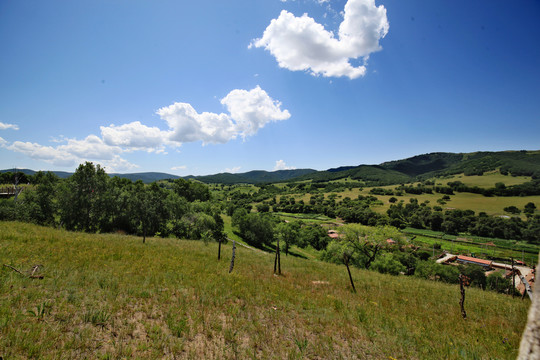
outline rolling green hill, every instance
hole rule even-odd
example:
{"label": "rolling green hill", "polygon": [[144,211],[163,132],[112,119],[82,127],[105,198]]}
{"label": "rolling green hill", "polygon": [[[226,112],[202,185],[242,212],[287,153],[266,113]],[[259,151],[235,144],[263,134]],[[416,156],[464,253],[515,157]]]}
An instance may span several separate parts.
{"label": "rolling green hill", "polygon": [[294,170],[281,170],[269,172],[267,171],[257,170],[244,173],[233,174],[229,173],[223,173],[205,176],[189,176],[188,178],[197,180],[206,183],[214,183],[231,184],[246,183],[250,184],[269,183],[285,181],[316,172],[316,170],[310,169],[296,169]]}
{"label": "rolling green hill", "polygon": [[[460,153],[450,153],[438,152],[420,155],[400,160],[385,162],[379,165],[346,166],[320,171],[305,169],[270,171],[255,170],[243,173],[224,173],[202,176],[186,176],[185,179],[193,179],[206,183],[238,184],[242,183],[255,184],[288,181],[311,181],[322,182],[348,178],[364,182],[366,186],[380,186],[406,183],[438,176],[445,176],[463,173],[467,175],[480,175],[485,172],[500,169],[501,173],[516,176],[530,176],[534,178],[540,178],[540,151],[523,151],[516,151]],[[175,179],[180,177],[172,174],[153,172],[125,174],[114,173],[109,176],[117,176],[135,181],[140,180],[146,183],[167,179]],[[72,173],[62,172],[53,172],[61,178],[69,177]],[[34,175],[35,171],[26,169],[17,169],[25,174]],[[15,169],[0,170],[0,172],[13,172]]]}
{"label": "rolling green hill", "polygon": [[446,153],[440,152],[420,155],[405,159],[387,162],[377,165],[362,165],[355,167],[344,167],[317,172],[299,177],[293,180],[331,181],[346,178],[365,181],[366,186],[380,186],[412,182],[438,176],[445,176],[463,173],[467,175],[480,175],[485,172],[500,169],[501,173],[516,176],[531,176],[535,178],[540,178],[540,151],[506,151],[502,152]]}

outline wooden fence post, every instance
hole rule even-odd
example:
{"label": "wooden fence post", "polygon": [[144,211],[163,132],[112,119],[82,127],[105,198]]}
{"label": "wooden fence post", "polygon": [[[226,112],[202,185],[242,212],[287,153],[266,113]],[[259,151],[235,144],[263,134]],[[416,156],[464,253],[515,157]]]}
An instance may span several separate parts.
{"label": "wooden fence post", "polygon": [[232,272],[234,267],[235,253],[236,245],[235,247],[235,242],[233,239],[232,254],[230,266],[229,271],[230,274]]}
{"label": "wooden fence post", "polygon": [[460,303],[461,312],[463,319],[466,319],[467,316],[464,307],[465,297],[465,293],[464,282],[466,281],[467,277],[461,274],[459,276],[460,290],[461,294]]}

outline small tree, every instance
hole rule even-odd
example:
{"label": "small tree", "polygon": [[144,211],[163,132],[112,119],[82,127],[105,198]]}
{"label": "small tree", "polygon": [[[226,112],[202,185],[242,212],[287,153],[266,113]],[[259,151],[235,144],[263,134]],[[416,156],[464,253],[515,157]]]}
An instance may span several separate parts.
{"label": "small tree", "polygon": [[517,214],[521,213],[521,210],[515,206],[512,205],[512,206],[505,207],[503,210],[506,212],[517,215]]}
{"label": "small tree", "polygon": [[536,209],[536,205],[532,202],[530,202],[526,204],[524,208],[524,213],[528,216],[530,216],[535,213],[534,212]]}
{"label": "small tree", "polygon": [[149,186],[145,186],[141,181],[137,181],[133,189],[134,193],[131,197],[130,212],[133,220],[141,229],[144,244],[147,235],[153,235],[162,228],[168,216],[165,204],[166,193],[155,183],[153,183]]}
{"label": "small tree", "polygon": [[294,222],[288,223],[283,222],[278,224],[277,224],[275,229],[275,233],[278,238],[283,241],[284,245],[284,250],[287,256],[291,245],[296,244],[298,239],[298,232],[300,227],[298,223]]}
{"label": "small tree", "polygon": [[392,239],[398,245],[403,241],[402,236],[396,228],[388,226],[377,227],[373,228],[355,224],[351,224],[343,227],[342,231],[343,237],[341,241],[349,248],[352,249],[352,257],[359,256],[362,258],[363,265],[367,270],[380,253],[382,249],[389,245],[387,241],[388,239]]}

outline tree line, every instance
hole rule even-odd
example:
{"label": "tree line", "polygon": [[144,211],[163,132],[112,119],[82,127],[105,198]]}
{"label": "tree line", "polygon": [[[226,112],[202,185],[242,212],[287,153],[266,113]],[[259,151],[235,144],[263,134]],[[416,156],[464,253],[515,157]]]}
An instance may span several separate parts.
{"label": "tree line", "polygon": [[139,181],[134,182],[130,180],[117,177],[110,178],[101,166],[88,162],[80,165],[73,175],[66,179],[60,179],[52,173],[37,173],[33,177],[33,185],[16,200],[6,199],[0,200],[0,220],[19,220],[49,226],[59,226],[71,231],[98,232],[120,232],[143,236],[143,241],[148,236],[160,235],[165,236],[173,235],[182,238],[223,240],[225,236],[220,204],[212,200],[211,192],[206,185],[193,181],[178,179],[166,185],[155,183],[147,185]]}

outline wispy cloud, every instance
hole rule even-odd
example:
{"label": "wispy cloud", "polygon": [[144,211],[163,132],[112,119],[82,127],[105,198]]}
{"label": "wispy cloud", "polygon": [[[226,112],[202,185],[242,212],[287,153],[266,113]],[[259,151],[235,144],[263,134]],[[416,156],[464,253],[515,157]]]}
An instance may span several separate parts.
{"label": "wispy cloud", "polygon": [[237,173],[241,168],[241,166],[237,166],[232,168],[227,168],[226,167],[225,172],[230,173]]}
{"label": "wispy cloud", "polygon": [[15,130],[19,130],[19,126],[14,124],[11,124],[0,122],[0,130],[9,130],[7,129]]}

